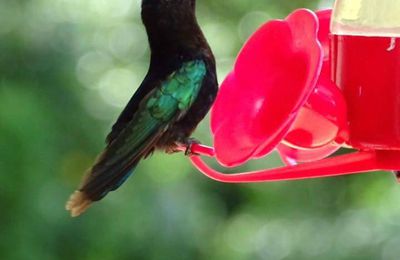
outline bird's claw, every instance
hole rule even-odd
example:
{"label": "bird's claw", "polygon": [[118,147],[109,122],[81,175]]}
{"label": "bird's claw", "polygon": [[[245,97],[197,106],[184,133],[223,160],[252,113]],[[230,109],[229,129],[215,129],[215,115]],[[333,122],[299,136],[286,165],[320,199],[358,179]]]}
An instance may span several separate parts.
{"label": "bird's claw", "polygon": [[193,138],[188,138],[190,139],[186,140],[185,144],[186,148],[184,153],[186,157],[187,156],[195,156],[199,155],[199,154],[192,152],[192,146],[195,144],[199,144],[201,143],[197,140]]}
{"label": "bird's claw", "polygon": [[[199,144],[201,143],[197,140],[193,138],[187,138],[189,139],[182,141],[184,142],[176,142],[165,149],[165,151],[167,154],[171,154],[184,151],[185,156],[190,156],[199,155],[199,154],[192,152],[192,146],[195,144]],[[185,148],[184,150],[181,148]]]}

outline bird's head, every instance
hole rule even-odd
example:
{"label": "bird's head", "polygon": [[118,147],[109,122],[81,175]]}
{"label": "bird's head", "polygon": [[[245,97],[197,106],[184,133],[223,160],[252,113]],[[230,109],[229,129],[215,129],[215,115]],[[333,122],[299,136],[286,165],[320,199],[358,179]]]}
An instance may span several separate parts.
{"label": "bird's head", "polygon": [[151,24],[155,25],[159,28],[163,28],[164,26],[173,27],[178,26],[182,26],[184,23],[189,22],[194,18],[196,0],[142,0],[142,17],[143,21],[146,26]]}
{"label": "bird's head", "polygon": [[182,7],[183,8],[190,8],[190,9],[195,7],[195,4],[196,0],[142,0],[142,7],[151,8],[159,8],[163,9],[174,8],[178,7],[178,8]]}
{"label": "bird's head", "polygon": [[167,56],[173,53],[177,53],[190,52],[202,46],[207,44],[197,22],[195,14],[195,6],[196,0],[142,0],[142,19],[147,31],[151,50],[153,54],[166,55]]}

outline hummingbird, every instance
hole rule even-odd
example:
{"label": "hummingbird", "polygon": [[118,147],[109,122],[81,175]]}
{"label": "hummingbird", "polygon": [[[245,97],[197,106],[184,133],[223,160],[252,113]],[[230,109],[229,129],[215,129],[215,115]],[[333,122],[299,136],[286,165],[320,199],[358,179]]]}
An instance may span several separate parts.
{"label": "hummingbird", "polygon": [[141,17],[146,30],[151,53],[149,69],[143,81],[126,106],[116,121],[106,139],[106,147],[86,174],[80,186],[71,196],[66,205],[72,216],[77,216],[84,212],[93,202],[100,200],[110,192],[119,188],[134,171],[139,162],[149,156],[156,150],[172,153],[179,151],[179,147],[184,146],[189,154],[191,145],[197,141],[190,137],[201,120],[205,117],[213,103],[218,91],[215,60],[212,52],[198,24],[195,13],[196,0],[142,0],[141,9]]}

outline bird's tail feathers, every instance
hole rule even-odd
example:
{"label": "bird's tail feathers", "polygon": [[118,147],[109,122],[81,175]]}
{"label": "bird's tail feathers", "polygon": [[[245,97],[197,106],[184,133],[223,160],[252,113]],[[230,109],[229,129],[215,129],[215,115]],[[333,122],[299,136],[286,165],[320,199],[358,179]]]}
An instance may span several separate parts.
{"label": "bird's tail feathers", "polygon": [[[109,167],[101,167],[97,164],[88,171],[81,183],[80,188],[73,193],[66,204],[66,210],[70,211],[72,217],[80,216],[93,202],[100,200],[109,192],[115,190],[124,183],[134,170],[141,158],[140,157],[128,163],[118,163]],[[99,164],[102,161],[98,161]]]}
{"label": "bird's tail feathers", "polygon": [[[158,132],[158,133],[139,138],[138,145],[133,145],[127,149],[120,149],[121,143],[112,143],[97,159],[95,164],[88,172],[85,176],[79,189],[72,194],[66,205],[66,209],[70,211],[72,216],[77,216],[85,211],[89,207],[92,202],[100,200],[109,192],[115,190],[123,184],[132,173],[141,159],[146,157],[154,148],[155,144],[162,133],[163,132]],[[121,138],[122,142],[126,140],[126,138]],[[125,133],[126,135],[130,134],[129,132]],[[143,140],[139,142],[142,138]]]}
{"label": "bird's tail feathers", "polygon": [[91,204],[92,202],[83,191],[76,190],[70,197],[67,203],[66,204],[66,210],[70,211],[72,217],[76,217],[82,214]]}

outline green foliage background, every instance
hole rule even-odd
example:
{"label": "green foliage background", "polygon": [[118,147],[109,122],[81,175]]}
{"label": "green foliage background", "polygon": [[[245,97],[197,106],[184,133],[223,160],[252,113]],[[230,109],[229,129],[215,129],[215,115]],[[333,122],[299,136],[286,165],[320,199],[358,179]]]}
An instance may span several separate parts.
{"label": "green foliage background", "polygon": [[[0,259],[400,259],[400,189],[391,174],[374,173],[357,176],[277,183],[234,185],[217,183],[197,173],[182,154],[171,156],[158,154],[140,164],[135,175],[121,188],[93,207],[80,218],[72,219],[64,209],[64,203],[103,146],[105,136],[111,125],[142,79],[147,69],[148,55],[146,36],[140,21],[140,0],[0,0]],[[331,6],[333,1],[301,0],[198,0],[198,19],[216,55],[220,82],[231,68],[234,58],[246,38],[263,22],[272,18],[282,18],[295,8],[304,7],[314,9]],[[273,167],[281,164],[275,154],[267,159],[250,163],[239,170]],[[204,120],[195,136],[210,144],[208,120]]]}

